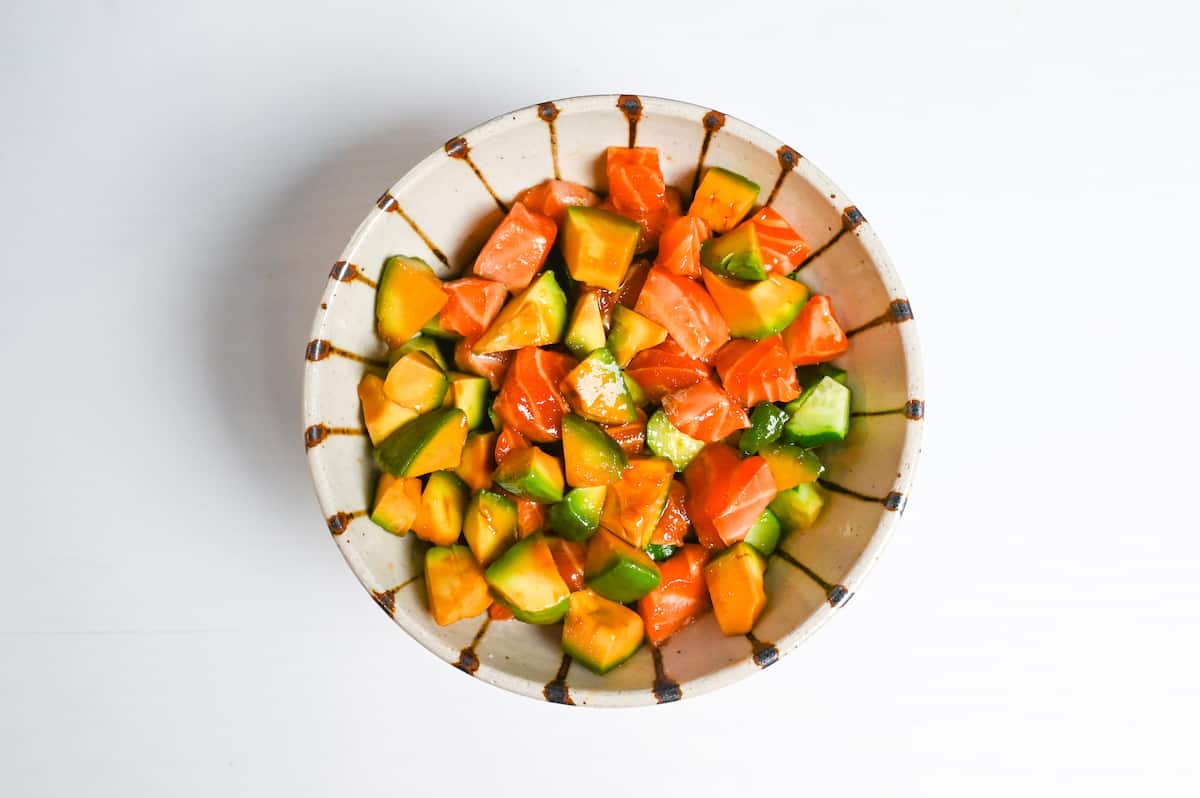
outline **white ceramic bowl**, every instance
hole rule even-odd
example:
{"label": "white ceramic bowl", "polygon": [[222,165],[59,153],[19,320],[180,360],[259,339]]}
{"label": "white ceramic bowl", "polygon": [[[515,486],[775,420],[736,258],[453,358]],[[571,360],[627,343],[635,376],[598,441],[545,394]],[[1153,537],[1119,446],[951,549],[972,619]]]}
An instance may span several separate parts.
{"label": "white ceramic bowl", "polygon": [[[884,250],[862,214],[836,186],[798,152],[752,126],[712,110],[676,101],[625,94],[562,99],[504,114],[454,139],[422,161],[378,200],[331,271],[305,354],[304,440],[318,497],[337,547],[377,604],[429,651],[468,674],[508,690],[542,700],[579,705],[627,706],[668,702],[721,687],[775,663],[847,603],[878,556],[903,509],[917,455],[924,407],[917,338],[908,299]],[[768,607],[750,636],[723,637],[710,614],[669,639],[660,651],[646,645],[626,664],[602,678],[571,662],[559,648],[558,629],[476,618],[439,628],[428,613],[421,573],[422,544],[412,535],[400,538],[378,529],[365,515],[374,486],[374,470],[355,389],[364,369],[382,365],[386,350],[373,329],[374,282],[387,255],[421,256],[445,277],[464,271],[519,190],[555,176],[605,190],[604,148],[635,144],[659,148],[665,179],[690,197],[699,168],[722,165],[763,185],[760,202],[772,205],[805,237],[813,251],[799,275],[817,293],[829,294],[852,345],[837,364],[848,370],[855,411],[848,441],[825,454],[828,505],[812,529],[786,537],[767,566]]]}

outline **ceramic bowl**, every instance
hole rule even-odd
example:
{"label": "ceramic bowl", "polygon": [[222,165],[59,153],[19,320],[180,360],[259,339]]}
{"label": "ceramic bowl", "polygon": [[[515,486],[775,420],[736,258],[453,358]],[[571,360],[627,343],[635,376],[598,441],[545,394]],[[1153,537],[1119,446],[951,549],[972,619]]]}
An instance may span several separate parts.
{"label": "ceramic bowl", "polygon": [[[547,102],[502,115],[451,140],[412,169],[378,200],[332,268],[305,353],[304,440],[317,494],[335,543],[376,604],[433,654],[467,674],[516,693],[557,703],[598,706],[628,706],[669,702],[710,691],[771,666],[846,605],[879,555],[902,511],[918,452],[924,406],[917,340],[909,300],[883,248],[858,208],[802,154],[754,127],[712,109],[660,98],[606,95]],[[827,451],[822,482],[829,500],[817,525],[785,538],[766,568],[769,605],[751,635],[724,637],[710,614],[673,636],[659,650],[645,645],[629,662],[602,678],[573,663],[559,648],[558,628],[488,620],[486,615],[439,628],[427,610],[421,565],[424,547],[413,535],[398,538],[378,528],[365,516],[376,477],[355,391],[362,372],[383,367],[386,350],[373,329],[374,286],[386,257],[395,254],[419,256],[446,278],[464,272],[519,190],[554,176],[603,190],[605,147],[634,145],[658,147],[665,179],[689,197],[704,166],[722,166],[749,177],[763,187],[758,201],[776,208],[806,239],[812,250],[799,275],[815,292],[829,294],[852,344],[837,364],[849,371],[854,416],[848,441]]]}

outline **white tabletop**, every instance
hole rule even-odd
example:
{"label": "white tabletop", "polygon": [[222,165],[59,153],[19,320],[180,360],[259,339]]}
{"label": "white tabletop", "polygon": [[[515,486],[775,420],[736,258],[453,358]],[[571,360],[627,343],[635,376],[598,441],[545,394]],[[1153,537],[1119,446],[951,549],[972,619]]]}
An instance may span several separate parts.
{"label": "white tabletop", "polygon": [[[0,557],[0,792],[6,795],[489,795],[842,795],[1195,794],[1200,538],[1197,516],[1200,267],[1193,238],[1200,210],[1197,21],[1142,2],[1118,14],[1080,3],[783,3],[732,4],[405,2],[70,3],[15,1],[0,9],[0,224],[6,249],[2,488],[6,544]],[[856,201],[889,249],[905,281],[924,344],[928,388],[924,457],[895,541],[849,607],[801,649],[755,678],[693,701],[638,711],[574,711],[505,694],[436,661],[379,612],[338,555],[312,496],[300,434],[301,351],[330,264],[379,193],[445,139],[499,112],[556,97],[622,91],[689,99],[759,124],[814,160]]]}

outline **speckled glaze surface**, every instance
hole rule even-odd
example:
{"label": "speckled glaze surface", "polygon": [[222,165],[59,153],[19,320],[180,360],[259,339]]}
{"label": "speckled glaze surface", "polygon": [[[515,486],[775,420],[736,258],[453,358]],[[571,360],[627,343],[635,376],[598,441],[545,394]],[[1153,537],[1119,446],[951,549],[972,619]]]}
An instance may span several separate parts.
{"label": "speckled glaze surface", "polygon": [[[467,674],[519,694],[557,703],[596,706],[630,706],[670,702],[719,688],[774,664],[847,604],[880,554],[904,508],[917,456],[925,402],[912,307],[884,250],[859,209],[800,153],[756,128],[717,111],[677,101],[631,95],[603,95],[548,102],[505,114],[453,139],[417,165],[378,200],[332,268],[305,353],[304,444],[327,527],[345,559],[379,606],[429,651]],[[355,389],[364,369],[383,369],[386,349],[374,332],[375,283],[387,255],[421,256],[446,278],[465,270],[518,191],[554,176],[605,190],[603,151],[610,145],[657,146],[665,178],[689,198],[703,166],[722,166],[746,175],[764,187],[759,202],[772,205],[806,238],[813,252],[800,268],[800,278],[817,293],[829,294],[852,344],[837,364],[849,371],[854,415],[848,440],[825,453],[827,506],[814,528],[784,538],[766,571],[769,605],[751,635],[724,638],[710,614],[669,639],[659,650],[646,644],[628,663],[602,678],[571,662],[559,648],[558,629],[478,617],[440,628],[427,612],[421,565],[424,547],[413,535],[398,538],[378,528],[366,517],[375,475]]]}

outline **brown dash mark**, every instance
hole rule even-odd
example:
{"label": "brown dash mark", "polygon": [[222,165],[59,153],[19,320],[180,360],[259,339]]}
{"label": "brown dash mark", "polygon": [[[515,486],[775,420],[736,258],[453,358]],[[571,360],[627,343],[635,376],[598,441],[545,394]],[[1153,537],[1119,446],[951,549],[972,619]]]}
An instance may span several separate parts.
{"label": "brown dash mark", "polygon": [[846,337],[852,337],[862,332],[887,323],[900,323],[914,319],[912,309],[907,299],[894,299],[889,305],[888,309],[877,317],[855,328],[846,331]]}
{"label": "brown dash mark", "polygon": [[828,491],[848,496],[862,501],[882,504],[888,511],[901,511],[904,506],[904,499],[903,494],[897,491],[891,491],[884,497],[872,496],[855,491],[823,478],[818,478],[818,483]]}
{"label": "brown dash mark", "polygon": [[480,664],[478,657],[475,650],[489,627],[491,620],[490,616],[485,616],[484,620],[468,646],[460,651],[459,660],[452,664],[458,669],[469,675],[474,675]]}
{"label": "brown dash mark", "polygon": [[376,205],[381,211],[395,213],[401,217],[419,237],[436,258],[446,266],[450,265],[447,257],[441,249],[436,246],[428,236],[404,210],[389,192],[385,192],[377,201]]}
{"label": "brown dash mark", "polygon": [[317,362],[325,359],[332,355],[335,355],[368,365],[383,368],[387,366],[387,361],[368,357],[351,352],[333,345],[326,339],[314,339],[306,345],[305,355],[306,361]]}
{"label": "brown dash mark", "polygon": [[330,278],[337,281],[347,283],[359,281],[373,288],[377,287],[377,282],[363,275],[356,265],[347,261],[337,261],[332,268],[330,272]]}
{"label": "brown dash mark", "polygon": [[320,423],[307,426],[304,432],[305,449],[311,449],[321,444],[331,435],[348,435],[359,436],[367,434],[364,429],[351,427],[333,427]]}
{"label": "brown dash mark", "polygon": [[553,102],[545,102],[538,105],[537,110],[538,117],[548,125],[554,178],[561,179],[558,158],[558,147],[556,127],[556,120],[559,114],[559,110]]}
{"label": "brown dash mark", "polygon": [[375,602],[390,616],[394,617],[395,603],[396,594],[403,589],[423,577],[423,573],[419,572],[403,582],[385,591],[372,591],[371,594]]}
{"label": "brown dash mark", "polygon": [[831,583],[824,579],[810,568],[802,563],[782,548],[777,548],[773,555],[796,568],[806,575],[825,591],[827,601],[831,607],[838,607],[844,605],[852,595],[844,585]]}
{"label": "brown dash mark", "polygon": [[575,705],[569,693],[569,687],[566,680],[572,661],[570,655],[564,654],[555,677],[544,686],[543,695],[548,702],[569,705]]}
{"label": "brown dash mark", "polygon": [[655,679],[652,690],[654,696],[658,704],[668,703],[680,700],[682,693],[680,685],[665,672],[662,654],[659,646],[651,644],[650,648],[655,672]]}
{"label": "brown dash mark", "polygon": [[917,399],[911,399],[905,403],[902,407],[873,411],[855,411],[850,414],[853,418],[864,417],[870,417],[894,415],[899,415],[903,414],[908,420],[921,420],[924,416],[924,401]]}
{"label": "brown dash mark", "polygon": [[367,511],[364,509],[348,512],[340,511],[332,515],[327,518],[327,525],[332,535],[336,537],[344,533],[348,528],[351,521],[357,518],[366,516]]}
{"label": "brown dash mark", "polygon": [[624,95],[619,95],[616,105],[626,117],[628,128],[628,147],[632,148],[636,145],[637,127],[642,115],[643,107],[642,102],[637,95]]}
{"label": "brown dash mark", "polygon": [[495,192],[481,171],[471,158],[469,145],[464,137],[459,136],[448,141],[444,146],[445,152],[452,158],[464,161],[470,168],[477,178],[487,191],[502,212],[507,213],[508,208]]}
{"label": "brown dash mark", "polygon": [[764,642],[758,639],[752,632],[748,632],[745,636],[752,645],[753,658],[756,665],[763,669],[778,662],[779,654],[778,648],[773,644]]}
{"label": "brown dash mark", "polygon": [[865,222],[865,218],[855,205],[846,207],[843,211],[841,219],[842,223],[840,228],[828,242],[812,252],[801,262],[796,271],[803,270],[834,245],[847,233],[852,231]]}
{"label": "brown dash mark", "polygon": [[698,188],[702,175],[705,159],[713,137],[725,124],[726,118],[724,113],[714,110],[710,110],[702,117],[702,123],[705,130],[705,135],[702,141],[699,153],[696,171],[692,187],[692,195],[694,196]]}
{"label": "brown dash mark", "polygon": [[780,164],[780,172],[764,204],[770,206],[774,200],[788,173],[794,170],[796,166],[802,158],[801,154],[794,149],[786,145],[782,145],[777,151],[777,157]]}

